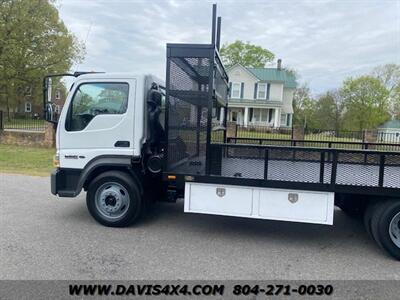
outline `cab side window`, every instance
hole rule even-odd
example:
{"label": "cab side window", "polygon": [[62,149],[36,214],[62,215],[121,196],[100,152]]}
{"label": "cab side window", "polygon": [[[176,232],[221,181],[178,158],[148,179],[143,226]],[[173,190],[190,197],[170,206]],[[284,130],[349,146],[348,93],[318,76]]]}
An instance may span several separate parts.
{"label": "cab side window", "polygon": [[84,129],[91,121],[94,118],[98,115],[111,114],[121,114],[125,113],[127,109],[129,90],[129,85],[126,83],[84,83],[79,86],[75,92],[69,110],[66,125],[66,131],[79,131]]}

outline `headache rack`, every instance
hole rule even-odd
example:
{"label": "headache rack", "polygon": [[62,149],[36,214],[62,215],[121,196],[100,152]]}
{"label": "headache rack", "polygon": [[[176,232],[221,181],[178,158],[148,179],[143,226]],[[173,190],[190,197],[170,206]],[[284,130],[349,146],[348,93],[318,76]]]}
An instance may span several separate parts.
{"label": "headache rack", "polygon": [[167,52],[166,95],[167,102],[166,111],[166,132],[168,139],[168,144],[166,150],[166,171],[184,174],[199,174],[204,175],[209,174],[210,170],[209,160],[211,139],[222,144],[225,140],[225,126],[228,91],[228,78],[218,52],[220,36],[221,18],[218,18],[218,29],[216,15],[216,4],[213,8],[212,38],[210,44],[167,44]]}
{"label": "headache rack", "polygon": [[394,196],[400,194],[400,152],[396,152],[326,148],[306,147],[305,141],[287,141],[289,146],[278,146],[264,145],[262,141],[250,141],[245,144],[240,144],[238,139],[226,138],[226,126],[227,104],[229,80],[219,55],[221,18],[216,19],[216,8],[214,4],[212,38],[210,44],[167,44],[166,103],[166,133],[168,141],[165,154],[164,176],[172,175],[176,180],[176,185],[182,187],[185,181],[195,181],[211,183],[280,188]]}

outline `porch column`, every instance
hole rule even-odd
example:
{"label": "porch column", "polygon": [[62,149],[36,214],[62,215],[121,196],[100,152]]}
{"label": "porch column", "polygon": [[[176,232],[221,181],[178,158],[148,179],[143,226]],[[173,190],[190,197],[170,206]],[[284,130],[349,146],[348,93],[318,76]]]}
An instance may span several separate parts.
{"label": "porch column", "polygon": [[219,123],[221,126],[223,123],[225,115],[225,110],[224,112],[225,108],[223,106],[220,110]]}
{"label": "porch column", "polygon": [[274,112],[275,116],[274,114],[274,125],[275,129],[277,126],[278,128],[280,124],[279,123],[280,111],[279,109],[275,109]]}
{"label": "porch column", "polygon": [[248,123],[248,107],[245,107],[244,118],[244,126],[247,127]]}

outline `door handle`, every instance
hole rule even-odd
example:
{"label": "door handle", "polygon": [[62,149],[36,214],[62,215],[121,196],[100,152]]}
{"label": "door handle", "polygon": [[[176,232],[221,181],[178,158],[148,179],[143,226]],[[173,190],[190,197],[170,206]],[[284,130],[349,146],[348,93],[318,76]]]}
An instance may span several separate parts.
{"label": "door handle", "polygon": [[130,146],[130,142],[128,141],[117,141],[116,143],[115,141],[114,147],[128,147]]}

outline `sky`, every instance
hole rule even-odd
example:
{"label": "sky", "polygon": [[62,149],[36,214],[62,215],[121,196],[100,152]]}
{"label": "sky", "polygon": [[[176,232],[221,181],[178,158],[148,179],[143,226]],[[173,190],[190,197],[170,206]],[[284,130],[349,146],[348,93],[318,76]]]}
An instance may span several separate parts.
{"label": "sky", "polygon": [[86,45],[86,55],[83,62],[72,67],[73,70],[117,72],[151,73],[165,79],[166,43],[209,43],[211,39],[211,23],[212,3],[218,3],[218,13],[222,18],[222,28],[221,41],[226,44],[240,39],[266,48],[275,54],[276,59],[281,58],[284,66],[295,69],[300,75],[299,83],[307,83],[314,94],[320,94],[328,90],[338,88],[346,78],[370,73],[374,67],[389,63],[400,63],[400,0],[379,0],[375,1],[355,0],[319,0],[305,1],[299,0],[287,1],[223,0],[219,1],[151,0],[58,0],[57,5],[62,19],[69,30],[75,34],[78,39]]}

